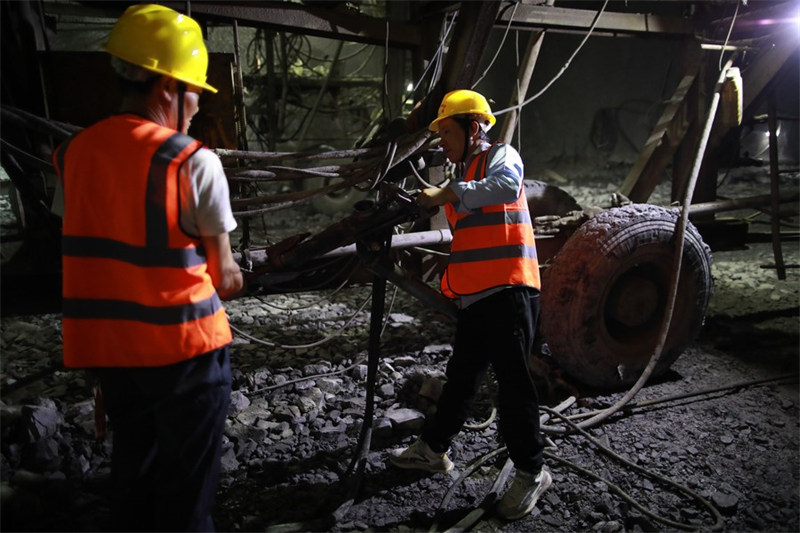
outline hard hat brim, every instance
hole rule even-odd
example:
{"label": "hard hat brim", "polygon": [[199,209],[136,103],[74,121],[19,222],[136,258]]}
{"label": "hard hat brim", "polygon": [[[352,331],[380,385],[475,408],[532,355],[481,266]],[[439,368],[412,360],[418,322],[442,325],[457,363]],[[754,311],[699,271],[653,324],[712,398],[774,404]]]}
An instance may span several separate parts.
{"label": "hard hat brim", "polygon": [[146,65],[137,64],[136,60],[132,58],[127,58],[114,49],[114,51],[110,50],[107,42],[102,46],[109,54],[121,60],[131,64],[139,68],[161,75],[176,79],[194,87],[198,87],[216,94],[219,90],[205,82],[200,82],[196,80],[187,79],[176,75],[163,69]]}
{"label": "hard hat brim", "polygon": [[[468,114],[470,113],[457,113],[459,114],[446,115],[438,117],[429,124],[428,128],[430,132],[438,133],[439,129],[439,122],[444,119],[449,118],[460,115]],[[481,113],[474,113],[479,114],[484,117],[489,121],[490,127],[494,126],[496,122],[496,118],[492,115],[485,114]]]}

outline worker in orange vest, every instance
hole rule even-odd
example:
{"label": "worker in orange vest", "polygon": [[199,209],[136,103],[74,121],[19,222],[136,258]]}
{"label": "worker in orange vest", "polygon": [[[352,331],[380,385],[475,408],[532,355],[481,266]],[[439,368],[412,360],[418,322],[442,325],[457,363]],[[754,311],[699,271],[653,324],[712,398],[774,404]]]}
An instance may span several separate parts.
{"label": "worker in orange vest", "polygon": [[519,519],[531,512],[540,496],[552,483],[551,473],[543,464],[544,441],[540,432],[537,393],[529,371],[529,363],[539,311],[540,278],[532,225],[523,184],[523,164],[517,151],[507,144],[489,143],[487,132],[496,120],[485,97],[471,90],[456,90],[444,95],[436,118],[428,127],[438,134],[445,156],[456,165],[460,178],[442,188],[425,188],[419,194],[416,201],[424,207],[443,205],[453,234],[449,261],[441,280],[442,293],[457,302],[459,307],[453,352],[447,366],[447,379],[435,413],[427,420],[421,436],[409,448],[390,451],[389,461],[397,467],[447,473],[454,465],[446,455],[452,440],[463,427],[473,400],[491,363],[499,385],[499,426],[516,469],[514,481],[497,506],[498,515],[509,520]]}
{"label": "worker in orange vest", "polygon": [[211,511],[218,484],[223,430],[230,402],[231,378],[229,351],[232,336],[222,301],[242,290],[243,276],[231,253],[229,234],[236,226],[230,204],[228,184],[219,157],[186,134],[203,90],[218,92],[206,82],[208,55],[199,25],[193,19],[160,5],[136,5],[129,7],[114,25],[105,48],[120,79],[123,93],[122,111],[79,132],[57,148],[53,155],[63,194],[63,347],[65,367],[90,369],[99,381],[113,436],[112,469],[112,528],[129,531],[213,531]]}

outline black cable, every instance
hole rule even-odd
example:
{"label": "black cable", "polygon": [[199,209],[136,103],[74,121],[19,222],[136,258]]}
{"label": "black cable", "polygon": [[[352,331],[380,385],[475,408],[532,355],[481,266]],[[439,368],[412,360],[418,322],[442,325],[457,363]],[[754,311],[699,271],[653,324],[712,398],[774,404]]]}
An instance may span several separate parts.
{"label": "black cable", "polygon": [[[541,410],[559,418],[587,439],[607,456],[641,473],[673,487],[693,498],[709,510],[715,521],[709,528],[710,531],[722,531],[723,521],[722,516],[714,506],[699,494],[689,488],[661,475],[644,468],[623,457],[605,446],[598,440],[563,414],[544,405]],[[617,485],[579,465],[545,450],[546,457],[574,469],[591,478],[606,484],[610,490],[628,502],[638,510],[647,516],[665,525],[683,530],[692,531],[697,529],[697,525],[678,522],[655,514],[633,498]]]}

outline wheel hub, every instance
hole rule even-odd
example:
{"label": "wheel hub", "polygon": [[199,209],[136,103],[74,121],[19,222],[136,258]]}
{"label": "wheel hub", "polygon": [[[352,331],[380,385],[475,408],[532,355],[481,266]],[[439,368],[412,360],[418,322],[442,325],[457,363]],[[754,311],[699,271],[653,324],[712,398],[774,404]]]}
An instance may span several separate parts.
{"label": "wheel hub", "polygon": [[631,328],[641,327],[651,320],[658,307],[658,289],[652,280],[638,275],[629,275],[620,280],[614,287],[608,301],[607,312],[609,317],[621,325]]}

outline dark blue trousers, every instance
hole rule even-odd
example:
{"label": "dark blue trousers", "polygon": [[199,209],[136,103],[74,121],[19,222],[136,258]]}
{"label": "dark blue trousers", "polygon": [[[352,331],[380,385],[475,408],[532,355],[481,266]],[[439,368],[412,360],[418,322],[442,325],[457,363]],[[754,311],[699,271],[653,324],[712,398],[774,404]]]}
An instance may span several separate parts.
{"label": "dark blue trousers", "polygon": [[127,368],[105,368],[97,370],[113,435],[111,511],[114,530],[121,531],[214,531],[211,512],[219,478],[222,434],[230,403],[231,377],[229,350],[228,346],[177,364],[161,367]]}
{"label": "dark blue trousers", "polygon": [[499,426],[510,456],[517,469],[537,474],[543,463],[544,440],[540,433],[538,396],[529,371],[529,359],[533,345],[536,325],[539,314],[539,292],[525,287],[515,287],[500,291],[459,311],[453,352],[446,369],[447,379],[434,416],[428,418],[421,438],[436,452],[445,452],[455,436],[462,428],[470,412],[470,408],[490,365],[494,368],[499,387]]}

